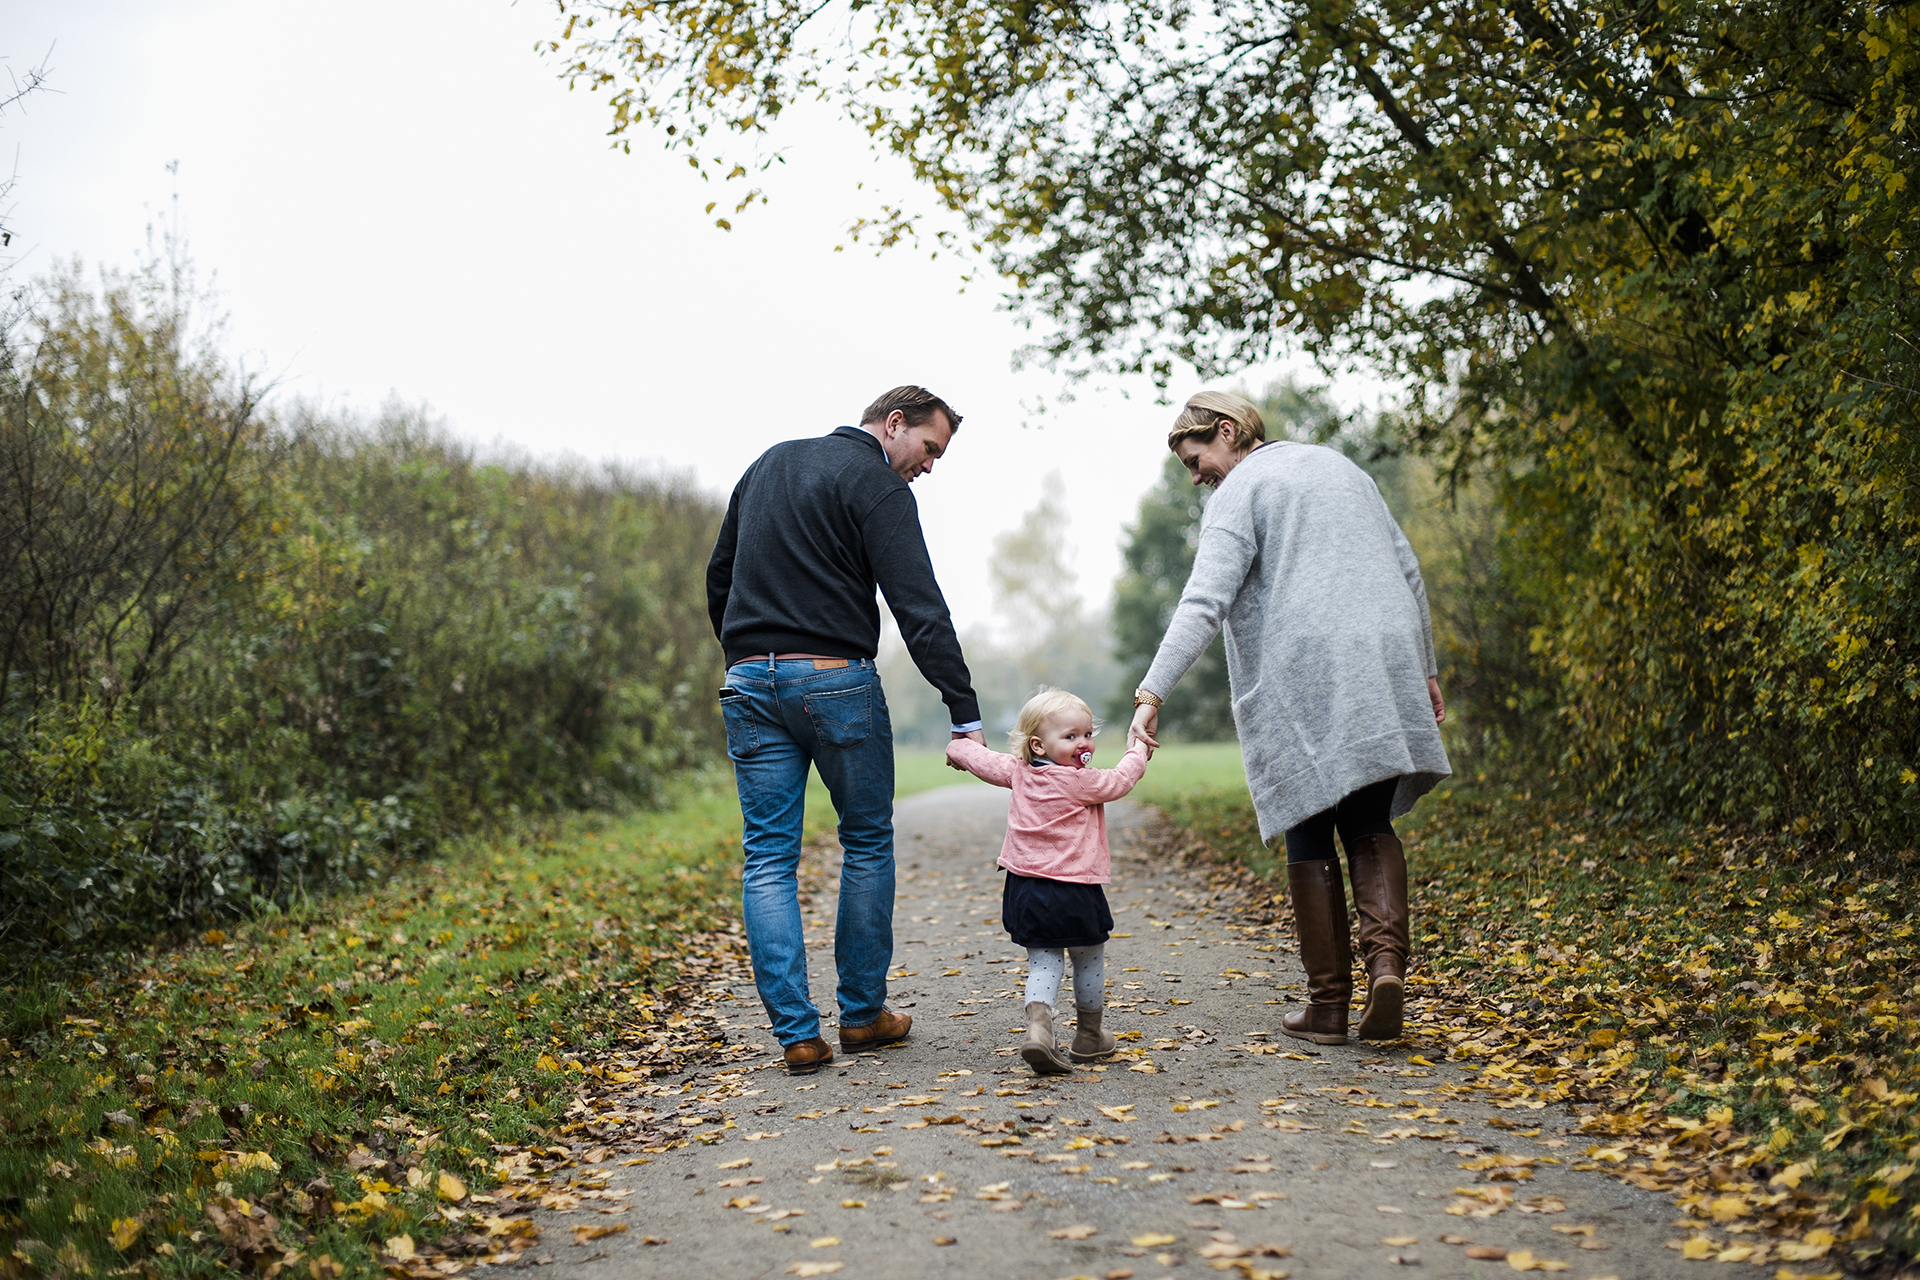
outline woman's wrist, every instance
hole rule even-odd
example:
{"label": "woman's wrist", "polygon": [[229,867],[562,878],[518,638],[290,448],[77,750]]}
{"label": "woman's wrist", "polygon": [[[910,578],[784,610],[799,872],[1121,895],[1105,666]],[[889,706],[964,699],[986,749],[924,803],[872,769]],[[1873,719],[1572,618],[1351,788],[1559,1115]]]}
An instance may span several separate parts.
{"label": "woman's wrist", "polygon": [[1136,709],[1144,705],[1153,707],[1157,709],[1163,705],[1163,699],[1160,695],[1144,687],[1140,687],[1135,690],[1133,698],[1133,704]]}

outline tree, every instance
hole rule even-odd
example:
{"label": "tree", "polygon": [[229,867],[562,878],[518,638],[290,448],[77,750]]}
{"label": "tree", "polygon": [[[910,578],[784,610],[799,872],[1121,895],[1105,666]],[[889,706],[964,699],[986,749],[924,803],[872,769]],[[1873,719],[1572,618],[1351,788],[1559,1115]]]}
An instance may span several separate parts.
{"label": "tree", "polygon": [[258,529],[269,517],[270,493],[258,476],[270,455],[254,387],[225,375],[216,358],[188,335],[189,294],[155,262],[131,278],[111,278],[101,299],[83,286],[76,270],[52,278],[49,301],[30,327],[31,344],[0,350],[0,603],[0,704],[137,696],[205,626],[228,609],[225,596],[259,564]]}
{"label": "tree", "polygon": [[1024,515],[1018,528],[996,536],[988,566],[997,610],[1007,619],[1018,646],[1037,654],[1069,640],[1081,620],[1084,602],[1076,588],[1078,577],[1063,552],[1069,519],[1065,504],[1065,485],[1060,473],[1056,470],[1043,478],[1041,499]]}
{"label": "tree", "polygon": [[[8,88],[0,91],[0,116],[35,92],[46,86],[50,73],[44,57],[41,62],[27,70],[23,76],[11,76]],[[13,231],[7,220],[7,210],[0,207],[0,249],[6,248],[11,242]],[[14,186],[16,175],[10,174],[0,180],[0,202],[4,202]],[[11,264],[11,260],[0,259],[0,271]]]}
{"label": "tree", "polygon": [[[1110,652],[1108,614],[1088,607],[1077,588],[1078,577],[1065,553],[1069,523],[1064,482],[1057,471],[1044,477],[1040,499],[1015,528],[995,536],[988,564],[996,610],[1005,624],[1003,637],[984,624],[970,627],[961,639],[989,738],[1012,727],[1020,707],[1041,686],[1075,691],[1097,709],[1107,698],[1117,674]],[[949,738],[947,713],[937,693],[921,677],[889,619],[879,657],[897,741],[912,746],[943,746]]]}
{"label": "tree", "polygon": [[[779,0],[561,0],[569,73],[611,91],[616,135],[646,122],[701,166],[756,138],[798,96],[837,102],[961,216],[1028,310],[1052,324],[1046,349],[1060,362],[1171,375],[1177,359],[1227,374],[1288,344],[1405,382],[1408,436],[1462,478],[1481,468],[1511,516],[1521,574],[1555,585],[1533,647],[1556,683],[1563,770],[1626,808],[1779,821],[1882,842],[1920,837],[1920,504],[1914,486],[1920,365],[1914,130],[1920,107],[1919,5],[1852,6],[1823,0],[1455,0],[1206,0],[1171,6],[881,0],[839,8]],[[912,218],[883,209],[865,226],[887,244],[913,233]]]}

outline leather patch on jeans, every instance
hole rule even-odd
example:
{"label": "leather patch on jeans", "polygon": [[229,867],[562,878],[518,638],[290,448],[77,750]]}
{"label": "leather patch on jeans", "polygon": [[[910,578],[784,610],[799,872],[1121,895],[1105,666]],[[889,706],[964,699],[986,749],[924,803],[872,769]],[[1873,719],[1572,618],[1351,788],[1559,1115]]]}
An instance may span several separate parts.
{"label": "leather patch on jeans", "polygon": [[813,660],[813,667],[816,671],[823,670],[844,668],[849,666],[849,660],[843,659],[827,659],[821,658]]}

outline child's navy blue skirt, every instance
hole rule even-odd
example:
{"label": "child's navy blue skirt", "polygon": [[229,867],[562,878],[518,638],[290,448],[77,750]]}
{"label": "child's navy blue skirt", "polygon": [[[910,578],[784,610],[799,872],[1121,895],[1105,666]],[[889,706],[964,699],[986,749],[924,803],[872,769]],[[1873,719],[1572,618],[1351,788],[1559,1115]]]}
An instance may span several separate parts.
{"label": "child's navy blue skirt", "polygon": [[1102,886],[1025,876],[1008,871],[1003,892],[1002,921],[1016,946],[1055,949],[1102,945],[1107,941],[1114,921]]}

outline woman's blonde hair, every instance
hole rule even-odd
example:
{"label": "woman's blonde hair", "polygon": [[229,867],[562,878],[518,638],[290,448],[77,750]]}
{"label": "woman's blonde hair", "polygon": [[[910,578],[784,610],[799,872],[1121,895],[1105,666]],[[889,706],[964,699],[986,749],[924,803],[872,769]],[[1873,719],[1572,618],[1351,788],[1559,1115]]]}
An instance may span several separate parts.
{"label": "woman's blonde hair", "polygon": [[1202,391],[1188,399],[1167,438],[1168,449],[1173,450],[1181,440],[1192,439],[1203,446],[1216,438],[1222,420],[1232,421],[1235,428],[1240,453],[1248,452],[1266,439],[1264,422],[1258,409],[1244,397],[1230,392]]}
{"label": "woman's blonde hair", "polygon": [[1091,709],[1085,701],[1068,691],[1057,689],[1042,689],[1026,702],[1020,711],[1014,729],[1008,734],[1011,753],[1029,762],[1034,758],[1031,749],[1031,743],[1047,720],[1058,713],[1076,710],[1092,715]]}

